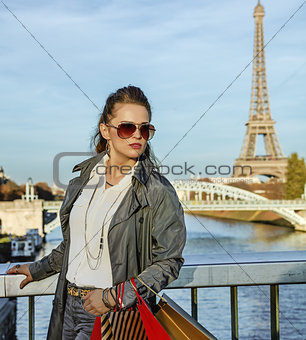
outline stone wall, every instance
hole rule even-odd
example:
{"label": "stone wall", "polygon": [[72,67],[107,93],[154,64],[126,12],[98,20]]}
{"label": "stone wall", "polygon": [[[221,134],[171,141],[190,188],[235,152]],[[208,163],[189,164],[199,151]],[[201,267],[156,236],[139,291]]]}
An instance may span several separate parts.
{"label": "stone wall", "polygon": [[2,222],[2,233],[9,233],[19,235],[25,235],[27,229],[32,228],[38,228],[41,236],[43,236],[43,207],[42,209],[43,200],[38,199],[31,202],[28,202],[24,200],[6,201],[0,201],[0,218]]}

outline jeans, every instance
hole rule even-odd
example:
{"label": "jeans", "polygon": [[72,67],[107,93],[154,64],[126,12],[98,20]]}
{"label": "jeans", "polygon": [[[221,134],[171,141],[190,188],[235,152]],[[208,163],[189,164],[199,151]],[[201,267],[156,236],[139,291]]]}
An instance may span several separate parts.
{"label": "jeans", "polygon": [[63,327],[62,340],[90,340],[91,335],[93,328],[95,322],[96,316],[87,312],[83,307],[82,298],[78,297],[72,296],[68,294],[65,309],[64,320]]}

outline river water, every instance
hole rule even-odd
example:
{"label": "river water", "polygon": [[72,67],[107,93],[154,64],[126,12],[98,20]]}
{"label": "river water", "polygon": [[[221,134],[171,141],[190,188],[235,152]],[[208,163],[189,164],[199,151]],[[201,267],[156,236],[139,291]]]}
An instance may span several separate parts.
{"label": "river water", "polygon": [[[306,233],[295,232],[288,228],[255,223],[250,223],[216,219],[189,215],[185,215],[188,233],[186,246],[184,250],[184,255],[205,254],[218,254],[246,252],[260,252],[305,250],[306,240]],[[239,339],[252,339],[261,340],[270,339],[270,312],[269,289],[268,285],[258,287],[238,287]],[[231,340],[230,308],[230,296],[229,288],[198,288],[199,322],[219,339]],[[306,339],[306,284],[304,285],[280,285],[280,337],[284,340]],[[46,339],[47,328],[50,316],[53,296],[35,297],[35,339]],[[17,329],[16,333],[17,339],[28,339],[28,298],[18,298],[17,311]],[[190,301],[190,290],[181,289],[179,290],[165,290],[167,294],[189,313],[191,312]],[[38,258],[50,252],[61,240],[61,232],[59,227],[47,236],[47,243]]]}

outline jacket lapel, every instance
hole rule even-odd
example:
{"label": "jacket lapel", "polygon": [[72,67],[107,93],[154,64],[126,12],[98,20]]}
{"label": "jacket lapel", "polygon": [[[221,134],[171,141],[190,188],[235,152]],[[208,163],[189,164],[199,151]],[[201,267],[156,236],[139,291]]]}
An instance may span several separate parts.
{"label": "jacket lapel", "polygon": [[61,210],[61,221],[63,226],[65,220],[65,216],[69,214],[73,204],[81,192],[81,191],[88,181],[91,171],[94,167],[102,158],[106,154],[103,152],[89,159],[82,162],[82,163],[78,164],[74,167],[72,172],[81,171],[80,176],[76,177],[69,181],[69,184],[66,193],[65,199],[62,205]]}
{"label": "jacket lapel", "polygon": [[110,231],[117,225],[131,217],[134,213],[145,206],[149,205],[145,191],[146,191],[146,183],[150,174],[153,169],[152,164],[148,159],[143,156],[140,157],[139,163],[134,172],[132,179],[132,184],[130,188],[127,192],[120,204],[111,222],[109,230]]}
{"label": "jacket lapel", "polygon": [[141,203],[139,200],[133,187],[130,187],[120,204],[118,208],[111,221],[110,227],[109,228],[109,232],[117,225],[122,222],[126,220],[142,207]]}

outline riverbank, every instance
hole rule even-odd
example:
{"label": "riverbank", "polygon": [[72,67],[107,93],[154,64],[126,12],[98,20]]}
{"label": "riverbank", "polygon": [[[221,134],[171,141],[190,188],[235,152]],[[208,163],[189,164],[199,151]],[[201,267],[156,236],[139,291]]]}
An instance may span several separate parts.
{"label": "riverbank", "polygon": [[0,263],[4,263],[10,260],[11,256],[11,241],[8,235],[4,234],[0,234]]}
{"label": "riverbank", "polygon": [[[217,218],[234,220],[238,221],[251,222],[268,224],[287,227],[294,228],[291,224],[272,211],[227,211],[222,210],[218,211],[192,211],[192,214],[209,217]],[[305,218],[306,218],[306,211],[301,211],[297,213]],[[184,212],[187,214],[190,212],[186,211]]]}

